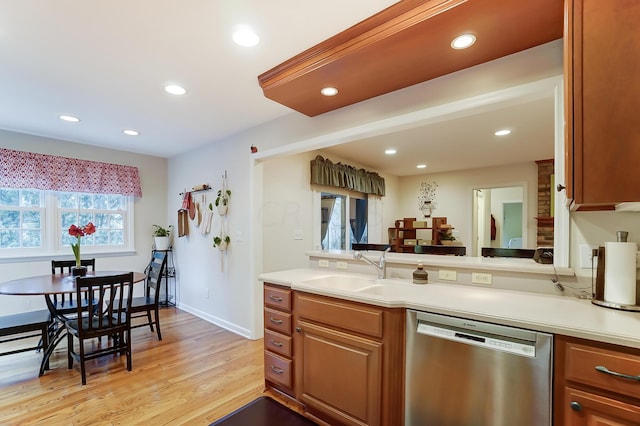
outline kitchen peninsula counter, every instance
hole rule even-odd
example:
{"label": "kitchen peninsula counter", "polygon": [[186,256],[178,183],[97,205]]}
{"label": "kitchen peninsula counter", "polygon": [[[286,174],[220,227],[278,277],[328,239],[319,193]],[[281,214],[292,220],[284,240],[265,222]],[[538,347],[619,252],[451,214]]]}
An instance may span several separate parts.
{"label": "kitchen peninsula counter", "polygon": [[[394,278],[378,281],[375,275],[343,272],[321,268],[303,268],[260,274],[259,279],[264,282],[285,286],[294,290],[312,293],[384,307],[413,309],[489,322],[539,331],[587,339],[636,348],[640,348],[640,313],[628,312],[605,308],[594,305],[588,300],[573,297],[542,294],[520,291],[489,288],[465,285],[434,282],[424,285],[413,284],[410,280]],[[336,278],[347,277],[371,281],[370,290],[356,291],[330,287],[312,282],[323,277]]]}

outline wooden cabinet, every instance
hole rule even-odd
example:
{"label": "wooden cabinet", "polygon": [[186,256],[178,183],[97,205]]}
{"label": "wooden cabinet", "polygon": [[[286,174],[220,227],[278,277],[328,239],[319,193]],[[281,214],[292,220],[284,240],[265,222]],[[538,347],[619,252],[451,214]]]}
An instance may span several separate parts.
{"label": "wooden cabinet", "polygon": [[640,17],[640,2],[633,0],[604,1],[600,0],[566,0],[565,57],[565,104],[566,124],[565,128],[566,170],[565,182],[568,198],[573,201],[573,207],[580,210],[593,209],[609,209],[617,203],[640,201],[640,166],[640,121],[637,116],[640,105],[640,81],[638,74],[640,67],[640,35],[637,28]]}
{"label": "wooden cabinet", "polygon": [[388,309],[305,293],[294,292],[294,316],[295,390],[296,398],[305,405],[310,415],[330,424],[359,425],[403,425],[403,375],[405,309]]}
{"label": "wooden cabinet", "polygon": [[393,251],[400,253],[414,253],[415,246],[418,245],[420,240],[418,232],[421,230],[429,230],[428,235],[430,243],[424,245],[440,245],[442,234],[440,231],[445,229],[449,230],[452,229],[447,223],[447,217],[433,217],[431,220],[431,226],[416,226],[416,222],[416,218],[405,218],[401,220],[397,220],[394,228],[388,228],[389,238],[389,242]]}
{"label": "wooden cabinet", "polygon": [[[556,336],[555,349],[554,412],[554,424],[570,426],[589,425],[617,425],[640,426],[640,350],[628,348],[561,336]],[[628,376],[623,378],[620,374]]]}
{"label": "wooden cabinet", "polygon": [[293,396],[293,364],[292,321],[292,291],[288,288],[265,283],[264,288],[264,357],[265,381],[267,386],[272,386],[288,394]]}

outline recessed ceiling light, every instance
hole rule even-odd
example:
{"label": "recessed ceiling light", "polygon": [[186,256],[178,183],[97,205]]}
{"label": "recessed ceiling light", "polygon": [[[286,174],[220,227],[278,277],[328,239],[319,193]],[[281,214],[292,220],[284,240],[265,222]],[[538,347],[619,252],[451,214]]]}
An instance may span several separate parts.
{"label": "recessed ceiling light", "polygon": [[393,155],[397,153],[397,150],[395,149],[387,149],[386,151],[385,149],[385,154],[389,155]]}
{"label": "recessed ceiling light", "polygon": [[165,91],[171,94],[178,95],[183,95],[186,93],[186,89],[178,85],[171,84],[165,86]]}
{"label": "recessed ceiling light", "polygon": [[503,130],[496,131],[494,134],[497,136],[502,136],[509,135],[511,132],[511,130],[505,129],[501,129]]}
{"label": "recessed ceiling light", "polygon": [[124,132],[123,133],[130,136],[138,136],[139,134],[139,132],[135,130],[131,129],[126,129],[122,131]]}
{"label": "recessed ceiling light", "polygon": [[79,122],[80,120],[80,119],[74,116],[66,115],[60,115],[59,118],[64,121],[71,122]]}
{"label": "recessed ceiling light", "polygon": [[423,169],[427,167],[427,165],[425,164],[418,164],[416,167],[419,169]]}
{"label": "recessed ceiling light", "polygon": [[325,96],[333,96],[337,95],[338,91],[338,89],[334,87],[325,87],[321,89],[321,94]]}
{"label": "recessed ceiling light", "polygon": [[474,44],[476,40],[476,36],[472,34],[464,34],[455,38],[451,43],[451,47],[454,49],[464,49],[469,47]]}
{"label": "recessed ceiling light", "polygon": [[234,33],[232,37],[235,43],[241,46],[246,47],[253,47],[259,43],[259,38],[257,34],[250,28],[245,26],[240,26]]}

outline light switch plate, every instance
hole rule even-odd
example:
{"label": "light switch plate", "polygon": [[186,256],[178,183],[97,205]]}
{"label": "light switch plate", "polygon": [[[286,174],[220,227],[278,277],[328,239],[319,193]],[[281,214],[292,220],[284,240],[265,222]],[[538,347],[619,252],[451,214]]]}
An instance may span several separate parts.
{"label": "light switch plate", "polygon": [[456,271],[450,270],[439,270],[439,279],[444,280],[452,281],[456,281],[457,279],[457,275]]}

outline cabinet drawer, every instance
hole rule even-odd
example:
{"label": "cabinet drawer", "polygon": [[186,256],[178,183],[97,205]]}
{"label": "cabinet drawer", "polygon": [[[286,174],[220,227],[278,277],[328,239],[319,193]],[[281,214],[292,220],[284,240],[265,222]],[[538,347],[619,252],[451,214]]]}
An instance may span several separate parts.
{"label": "cabinet drawer", "polygon": [[276,331],[287,335],[291,335],[292,315],[287,313],[282,312],[272,309],[264,307],[264,327],[268,329]]}
{"label": "cabinet drawer", "polygon": [[291,310],[291,289],[280,288],[271,286],[264,285],[264,305],[278,309],[290,312]]}
{"label": "cabinet drawer", "polygon": [[266,329],[265,328],[264,337],[264,348],[269,351],[277,353],[283,356],[291,358],[292,356],[292,338],[288,336]]}
{"label": "cabinet drawer", "polygon": [[265,352],[264,358],[265,374],[266,379],[272,382],[280,384],[288,388],[292,388],[292,361],[266,351]]}
{"label": "cabinet drawer", "polygon": [[316,322],[339,327],[346,330],[364,334],[381,339],[383,335],[383,311],[377,308],[325,298],[318,296],[307,294],[295,293],[296,312],[300,312],[302,317]]}
{"label": "cabinet drawer", "polygon": [[[582,345],[572,342],[567,342],[565,347],[566,355],[565,359],[566,379],[572,381],[594,386],[610,391],[640,399],[640,363],[640,355],[636,355],[607,349]],[[612,372],[619,373],[634,377],[636,379],[625,378],[599,371],[596,367],[601,368],[603,367]]]}

